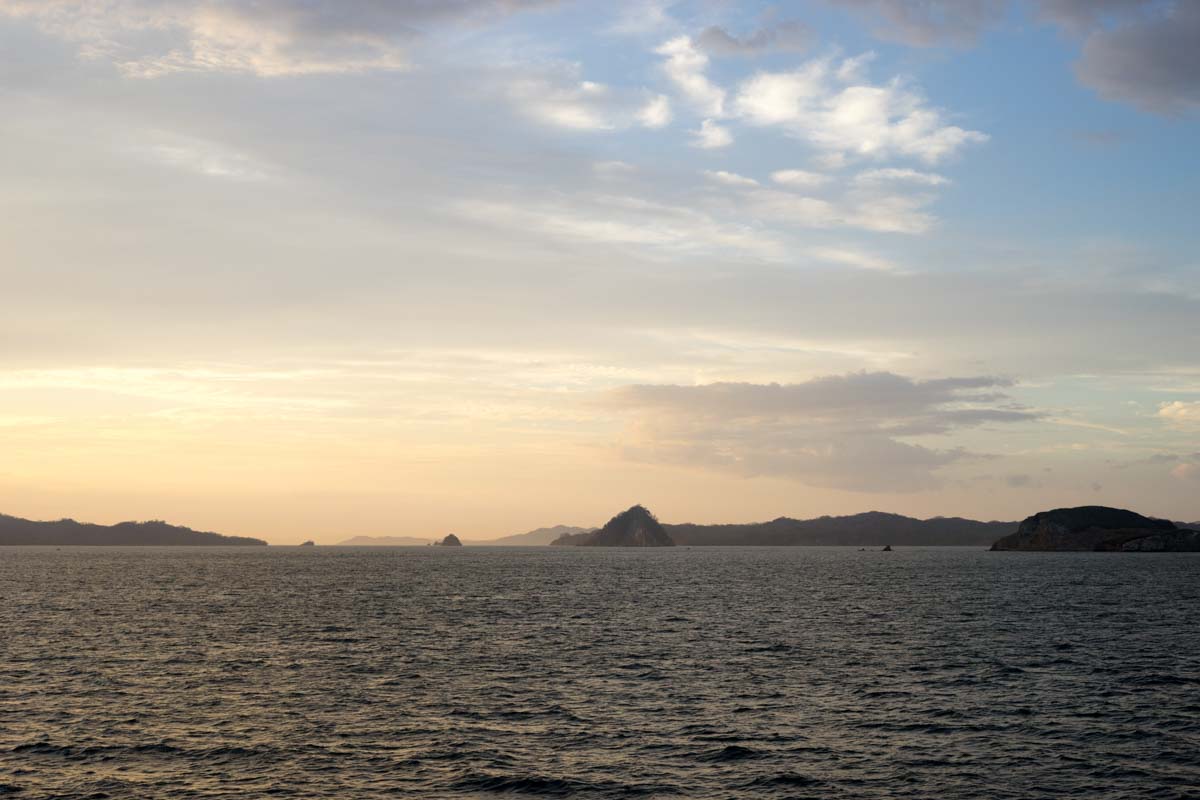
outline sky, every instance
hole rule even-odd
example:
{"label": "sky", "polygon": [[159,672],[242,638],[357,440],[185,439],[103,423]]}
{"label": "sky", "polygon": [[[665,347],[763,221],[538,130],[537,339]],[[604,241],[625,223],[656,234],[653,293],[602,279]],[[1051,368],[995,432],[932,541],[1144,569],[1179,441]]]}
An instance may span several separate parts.
{"label": "sky", "polygon": [[1150,0],[810,0],[806,2],[487,0],[0,0],[0,512],[39,519],[157,519],[282,543],[365,535],[494,537],[551,524],[595,525],[636,502],[670,522],[733,522],[868,511],[1015,520],[1049,507],[1104,503],[1189,522],[1200,516],[1200,3]]}

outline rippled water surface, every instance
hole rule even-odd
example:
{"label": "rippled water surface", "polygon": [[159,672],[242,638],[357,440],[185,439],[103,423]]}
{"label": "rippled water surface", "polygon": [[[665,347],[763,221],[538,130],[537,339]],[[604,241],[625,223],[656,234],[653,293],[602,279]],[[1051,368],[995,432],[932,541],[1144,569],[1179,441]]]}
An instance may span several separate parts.
{"label": "rippled water surface", "polygon": [[0,549],[0,796],[127,798],[236,797],[487,797],[505,794],[593,797],[996,798],[1200,798],[1200,557],[1194,555],[1034,554],[938,549],[880,552],[809,548],[624,550],[532,549]]}

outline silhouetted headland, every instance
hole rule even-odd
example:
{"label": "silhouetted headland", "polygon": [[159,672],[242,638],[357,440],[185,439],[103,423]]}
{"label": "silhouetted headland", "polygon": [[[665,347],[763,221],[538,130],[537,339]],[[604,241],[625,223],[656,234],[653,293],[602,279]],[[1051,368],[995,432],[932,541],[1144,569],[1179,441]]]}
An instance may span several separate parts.
{"label": "silhouetted headland", "polygon": [[1167,520],[1150,518],[1128,510],[1099,506],[1085,506],[1040,512],[1024,520],[1016,532],[995,542],[991,550],[1057,551],[1200,552],[1200,531],[1182,528]]}
{"label": "silhouetted headland", "polygon": [[266,546],[266,541],[247,537],[227,536],[211,532],[196,531],[185,527],[171,525],[161,521],[135,522],[124,522],[109,526],[78,522],[70,519],[54,521],[33,521],[0,514],[0,545],[110,546]]}

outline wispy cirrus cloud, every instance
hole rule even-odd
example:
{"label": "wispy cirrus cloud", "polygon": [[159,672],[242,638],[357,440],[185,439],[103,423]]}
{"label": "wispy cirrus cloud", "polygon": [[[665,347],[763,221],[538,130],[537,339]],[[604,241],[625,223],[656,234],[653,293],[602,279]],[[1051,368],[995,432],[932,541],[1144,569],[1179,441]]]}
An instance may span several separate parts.
{"label": "wispy cirrus cloud", "polygon": [[46,31],[78,43],[82,56],[112,60],[128,75],[151,77],[177,72],[243,72],[266,77],[292,75],[407,69],[409,47],[428,30],[443,26],[475,25],[520,11],[552,6],[557,0],[459,0],[404,2],[381,0],[343,0],[337,3],[315,3],[302,0],[262,0],[252,3],[234,3],[217,0],[0,0],[0,15],[30,20]]}

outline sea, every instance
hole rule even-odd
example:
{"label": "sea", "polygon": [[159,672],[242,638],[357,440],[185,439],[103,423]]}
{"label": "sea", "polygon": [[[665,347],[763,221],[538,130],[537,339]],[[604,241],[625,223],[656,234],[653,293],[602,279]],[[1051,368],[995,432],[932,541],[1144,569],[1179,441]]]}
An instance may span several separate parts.
{"label": "sea", "polygon": [[510,797],[1058,799],[1200,798],[1200,554],[995,553],[967,548],[697,548],[645,549],[519,548],[0,548],[0,798],[479,798]]}

